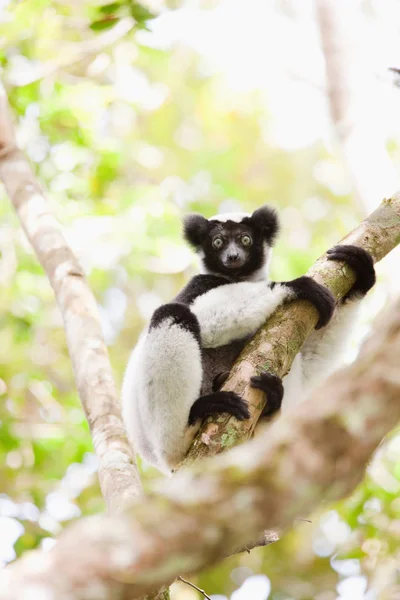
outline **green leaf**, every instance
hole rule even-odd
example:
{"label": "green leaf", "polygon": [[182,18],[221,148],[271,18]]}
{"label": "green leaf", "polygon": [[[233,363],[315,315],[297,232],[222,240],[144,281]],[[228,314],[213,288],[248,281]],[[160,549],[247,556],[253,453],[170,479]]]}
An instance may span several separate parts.
{"label": "green leaf", "polygon": [[99,7],[99,12],[106,15],[110,15],[116,13],[121,8],[121,4],[118,2],[112,2]]}
{"label": "green leaf", "polygon": [[104,19],[92,22],[90,26],[90,28],[94,31],[100,31],[108,29],[115,25],[119,20],[119,18],[117,17],[108,17]]}
{"label": "green leaf", "polygon": [[157,16],[145,7],[137,2],[132,2],[130,10],[132,16],[136,21],[138,25],[144,25],[146,21],[153,19]]}

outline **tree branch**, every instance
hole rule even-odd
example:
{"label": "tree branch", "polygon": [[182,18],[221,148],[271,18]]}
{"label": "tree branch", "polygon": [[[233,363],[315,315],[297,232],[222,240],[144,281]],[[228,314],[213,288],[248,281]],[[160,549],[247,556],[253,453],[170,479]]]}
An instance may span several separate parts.
{"label": "tree branch", "polygon": [[101,34],[96,36],[92,39],[86,40],[80,43],[71,43],[68,47],[63,49],[59,57],[56,61],[51,61],[32,67],[29,71],[24,71],[11,79],[10,83],[15,86],[22,87],[54,74],[61,70],[68,68],[86,59],[103,51],[105,48],[114,44],[124,37],[133,29],[135,22],[131,17],[127,17],[120,20],[115,26]]}
{"label": "tree branch", "polygon": [[382,438],[400,418],[400,375],[398,367],[400,352],[400,299],[379,318],[371,338],[364,344],[356,363],[338,372],[313,393],[309,401],[275,420],[266,435],[262,435],[238,448],[179,472],[173,479],[154,483],[151,493],[137,500],[129,513],[116,517],[98,516],[81,520],[64,532],[52,550],[45,555],[35,551],[4,571],[0,594],[1,600],[29,597],[35,592],[43,597],[61,600],[87,600],[93,597],[116,600],[128,600],[127,590],[136,597],[178,576],[196,572],[224,557],[229,549],[251,541],[262,528],[286,528],[299,516],[310,512],[323,501],[330,501],[346,496],[363,477],[366,464]]}
{"label": "tree branch", "polygon": [[64,322],[67,341],[78,391],[92,433],[93,443],[99,462],[99,476],[101,488],[108,507],[114,512],[119,511],[141,491],[139,475],[130,446],[127,440],[120,413],[119,403],[106,347],[102,335],[96,301],[87,284],[83,271],[76,258],[64,239],[60,225],[48,211],[45,197],[27,160],[17,146],[12,122],[4,90],[0,86],[0,177],[30,242],[52,285]]}
{"label": "tree branch", "polygon": [[[246,347],[235,364],[223,389],[235,391],[248,401],[251,414],[250,420],[239,421],[228,415],[223,415],[213,420],[208,420],[203,424],[182,464],[188,466],[200,458],[210,456],[226,450],[251,437],[265,403],[264,394],[250,387],[249,383],[251,376],[256,374],[261,365],[281,377],[287,374],[296,355],[300,350],[307,337],[312,333],[318,320],[317,311],[312,305],[304,301],[295,301],[277,310]],[[386,200],[366,219],[339,243],[354,244],[364,248],[370,252],[376,263],[400,243],[400,193]],[[338,300],[350,290],[356,278],[350,269],[342,263],[329,261],[324,254],[308,272],[309,275],[329,288]]]}

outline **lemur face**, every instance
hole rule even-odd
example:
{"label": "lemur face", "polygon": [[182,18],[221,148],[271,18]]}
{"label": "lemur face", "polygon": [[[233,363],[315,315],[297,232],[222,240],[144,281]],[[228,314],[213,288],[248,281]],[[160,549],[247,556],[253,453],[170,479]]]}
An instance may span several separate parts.
{"label": "lemur face", "polygon": [[251,259],[254,252],[254,240],[257,244],[257,240],[253,239],[254,235],[250,227],[243,224],[230,221],[223,223],[216,221],[210,221],[208,233],[203,242],[202,247],[204,254],[204,260],[209,269],[215,272],[228,272],[233,275],[239,270],[243,269]]}
{"label": "lemur face", "polygon": [[267,261],[270,248],[273,244],[278,230],[278,220],[275,211],[265,205],[250,215],[242,213],[221,215],[208,219],[196,214],[188,215],[184,221],[184,236],[200,255],[206,272],[225,275],[233,280],[244,279],[261,270]]}

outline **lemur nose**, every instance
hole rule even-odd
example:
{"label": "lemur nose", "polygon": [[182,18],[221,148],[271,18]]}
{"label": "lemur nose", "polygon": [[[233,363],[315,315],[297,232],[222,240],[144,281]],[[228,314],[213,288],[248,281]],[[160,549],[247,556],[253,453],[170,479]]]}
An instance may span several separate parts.
{"label": "lemur nose", "polygon": [[237,253],[232,253],[227,256],[229,262],[236,262],[238,260],[239,256],[239,254]]}

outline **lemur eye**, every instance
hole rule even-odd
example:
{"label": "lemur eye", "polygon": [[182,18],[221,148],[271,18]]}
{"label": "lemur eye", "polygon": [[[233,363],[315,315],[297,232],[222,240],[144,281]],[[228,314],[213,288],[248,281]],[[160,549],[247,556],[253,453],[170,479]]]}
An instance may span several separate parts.
{"label": "lemur eye", "polygon": [[248,247],[249,246],[252,244],[252,240],[251,240],[250,236],[246,235],[243,235],[241,238],[241,242],[243,245]]}
{"label": "lemur eye", "polygon": [[224,243],[222,238],[221,237],[217,237],[213,240],[212,244],[215,249],[221,249]]}

